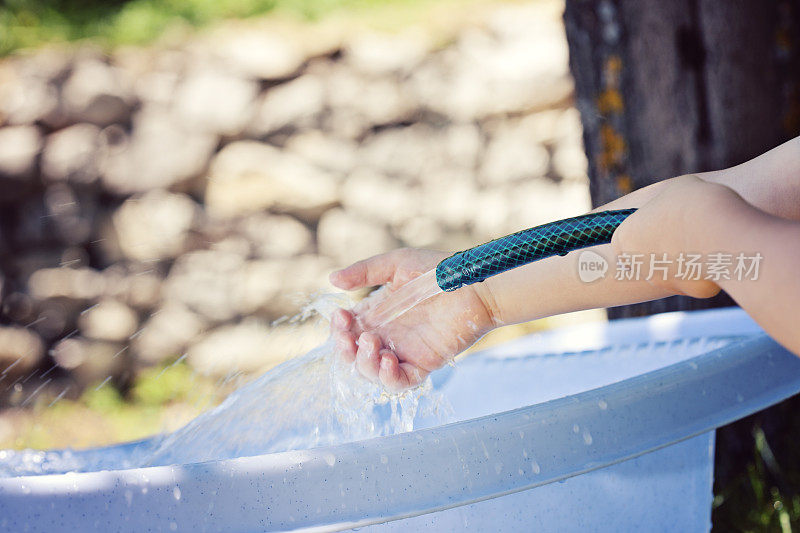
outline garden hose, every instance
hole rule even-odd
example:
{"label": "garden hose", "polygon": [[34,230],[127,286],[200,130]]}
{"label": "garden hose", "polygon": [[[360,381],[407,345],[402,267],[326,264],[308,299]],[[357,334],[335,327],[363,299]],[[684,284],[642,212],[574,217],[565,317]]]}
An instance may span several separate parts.
{"label": "garden hose", "polygon": [[441,261],[436,268],[436,282],[442,291],[452,291],[464,286],[483,281],[487,278],[535,261],[556,255],[564,256],[571,251],[592,246],[609,243],[615,230],[636,208],[612,210],[582,215],[545,224],[511,234],[455,254]]}

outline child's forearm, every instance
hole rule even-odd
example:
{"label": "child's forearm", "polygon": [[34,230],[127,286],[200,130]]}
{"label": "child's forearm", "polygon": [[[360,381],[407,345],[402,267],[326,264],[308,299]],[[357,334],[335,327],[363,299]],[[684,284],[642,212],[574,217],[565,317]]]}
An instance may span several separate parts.
{"label": "child's forearm", "polygon": [[[636,303],[667,297],[675,294],[655,286],[644,280],[617,280],[614,275],[615,261],[611,245],[595,246],[591,250],[604,258],[609,270],[603,278],[589,283],[582,282],[579,275],[580,253],[571,253],[565,256],[557,256],[529,264],[488,279],[476,288],[498,325],[514,324],[563,313],[595,308],[611,307]],[[595,209],[595,211],[641,207],[671,185],[673,178],[650,185]]]}
{"label": "child's forearm", "polygon": [[563,313],[588,309],[611,307],[642,302],[667,297],[676,293],[654,286],[643,278],[639,280],[616,280],[614,271],[615,267],[614,254],[609,244],[590,249],[604,258],[608,269],[603,278],[587,283],[580,280],[578,263],[581,256],[580,252],[561,257],[553,257],[523,266],[486,280],[478,290],[498,325],[514,324]]}
{"label": "child's forearm", "polygon": [[[681,178],[662,190],[659,196],[625,221],[615,235],[613,244],[591,249],[606,259],[610,269],[603,278],[587,283],[580,280],[578,266],[582,254],[578,252],[533,263],[487,280],[480,291],[498,324],[514,323],[570,311],[635,303],[678,294],[706,297],[724,289],[771,335],[789,349],[800,355],[800,320],[796,306],[800,299],[800,283],[793,267],[800,264],[800,223],[775,216],[756,208],[730,189],[691,178]],[[645,257],[666,253],[672,265],[664,282],[658,276],[648,280],[649,261],[645,260],[640,275],[630,279],[617,279],[614,273],[616,258],[621,251]],[[680,280],[674,267],[677,255],[684,254],[701,254],[705,261],[719,253],[730,262],[725,274],[709,282],[708,264],[704,264],[700,278],[695,281]],[[760,256],[756,272],[735,273],[735,262],[740,253],[749,258]]]}
{"label": "child's forearm", "polygon": [[[610,244],[590,248],[605,260],[608,270],[603,278],[587,283],[582,281],[579,275],[580,252],[574,252],[564,256],[557,256],[529,264],[488,279],[477,288],[498,325],[514,324],[563,313],[595,308],[603,308],[625,305],[667,297],[676,294],[662,288],[654,286],[646,280],[615,280],[615,255]],[[595,211],[640,207],[655,197],[672,184],[674,178],[640,189],[596,209]]]}
{"label": "child's forearm", "polygon": [[[661,286],[655,286],[646,280],[617,280],[614,275],[615,259],[610,246],[606,245],[591,249],[605,258],[609,266],[609,271],[604,278],[590,283],[582,282],[578,274],[579,252],[562,257],[555,257],[527,265],[488,280],[478,289],[499,324],[517,323],[561,313],[592,308],[618,306],[667,297],[678,293]],[[724,185],[737,193],[748,203],[770,214],[787,219],[800,220],[800,136],[748,162],[734,168],[697,175],[705,182]],[[640,189],[596,209],[598,211],[642,206],[669,188],[678,178],[673,178]],[[694,234],[699,225],[686,229]],[[702,296],[712,296],[715,290],[711,290]],[[655,247],[658,236],[653,235]]]}
{"label": "child's forearm", "polygon": [[800,220],[800,137],[797,137],[760,156],[735,167],[723,170],[698,174],[700,178],[708,182],[728,186],[749,203],[761,210],[778,217],[794,220]]}

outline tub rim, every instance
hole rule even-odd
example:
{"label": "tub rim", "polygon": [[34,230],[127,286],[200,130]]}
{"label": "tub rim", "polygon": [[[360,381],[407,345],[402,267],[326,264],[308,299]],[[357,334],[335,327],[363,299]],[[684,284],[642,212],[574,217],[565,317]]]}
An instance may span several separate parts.
{"label": "tub rim", "polygon": [[[536,487],[618,463],[696,436],[782,400],[800,390],[800,360],[763,334],[608,385],[533,405],[404,434],[381,437],[332,446],[184,465],[159,466],[136,469],[7,478],[0,479],[0,509],[4,501],[20,498],[67,503],[95,496],[112,481],[129,483],[138,475],[147,475],[154,496],[159,488],[176,486],[176,470],[187,485],[199,478],[212,483],[228,475],[235,475],[264,484],[281,476],[295,476],[281,485],[284,490],[299,478],[297,472],[331,475],[335,470],[328,457],[334,456],[334,463],[376,465],[384,455],[399,460],[404,444],[449,451],[442,443],[458,431],[465,434],[488,425],[504,425],[533,432],[541,420],[557,436],[550,439],[550,449],[563,449],[570,435],[569,426],[591,424],[591,416],[603,416],[596,404],[599,399],[607,400],[609,408],[605,413],[621,421],[631,415],[651,415],[641,419],[641,424],[628,425],[627,439],[637,435],[636,445],[580,462],[565,463],[563,458],[538,458],[540,473],[534,474],[527,463],[528,473],[510,485],[499,483],[501,475],[484,468],[481,472],[487,480],[478,486],[456,485],[448,490],[418,486],[403,507],[402,497],[394,495],[391,503],[395,510],[389,513],[378,497],[370,510],[363,507],[354,513],[329,513],[298,528],[311,531],[344,529],[415,516],[490,499]],[[701,408],[699,391],[689,386],[701,382],[705,376],[729,376],[737,388],[717,391],[715,404]],[[663,430],[658,438],[646,438],[647,431],[657,430],[665,415],[683,419],[681,429],[668,437]],[[416,456],[394,465],[410,474],[424,465],[438,466],[433,452],[429,458]],[[669,412],[670,399],[685,399],[695,400],[693,412]],[[512,442],[498,442],[495,454],[504,457],[519,451],[521,442]],[[592,429],[595,450],[602,444],[614,444],[614,436]],[[283,517],[275,515],[269,527],[298,530],[285,519],[291,513],[286,510]],[[609,393],[628,396],[627,407],[608,402]],[[475,470],[486,466],[479,455],[463,458]],[[456,465],[450,460],[448,475],[452,476],[463,463]],[[617,423],[616,428],[621,441],[626,424]],[[373,491],[375,483],[362,483]],[[549,444],[545,438],[535,444]],[[541,417],[548,413],[562,416]],[[27,484],[25,493],[18,487]],[[624,407],[627,416],[619,415]]]}

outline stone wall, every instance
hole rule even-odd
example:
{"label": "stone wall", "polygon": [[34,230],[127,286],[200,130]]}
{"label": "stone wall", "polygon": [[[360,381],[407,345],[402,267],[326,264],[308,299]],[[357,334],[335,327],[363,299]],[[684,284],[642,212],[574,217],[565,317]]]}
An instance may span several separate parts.
{"label": "stone wall", "polygon": [[257,371],[317,340],[272,321],[296,313],[307,294],[330,289],[326,279],[331,268],[403,245],[457,250],[535,224],[579,213],[589,207],[579,117],[571,105],[572,87],[558,1],[489,9],[478,24],[462,24],[446,39],[415,28],[388,34],[367,31],[292,35],[239,25],[202,35],[177,45],[101,53],[93,49],[47,50],[11,57],[0,63],[0,259],[2,294],[0,325],[0,397],[13,404],[25,403],[31,389],[66,380],[76,389],[112,376],[123,387],[138,368],[185,356],[197,370],[223,375],[233,370]]}

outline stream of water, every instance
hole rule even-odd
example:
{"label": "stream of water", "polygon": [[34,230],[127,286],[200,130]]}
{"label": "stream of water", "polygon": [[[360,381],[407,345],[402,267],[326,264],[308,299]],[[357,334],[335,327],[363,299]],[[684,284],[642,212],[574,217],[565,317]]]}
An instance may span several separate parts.
{"label": "stream of water", "polygon": [[[420,414],[444,416],[447,412],[445,400],[433,392],[430,378],[418,387],[400,394],[388,394],[379,386],[362,377],[352,364],[345,364],[335,355],[333,341],[329,340],[305,354],[282,363],[231,394],[217,407],[199,416],[182,428],[170,434],[154,438],[132,450],[119,449],[117,453],[58,451],[0,451],[0,477],[189,463],[319,447],[413,430],[414,419]],[[332,311],[342,303],[341,297],[329,295],[314,300],[303,313],[303,319],[320,321],[320,326],[325,327]]]}

